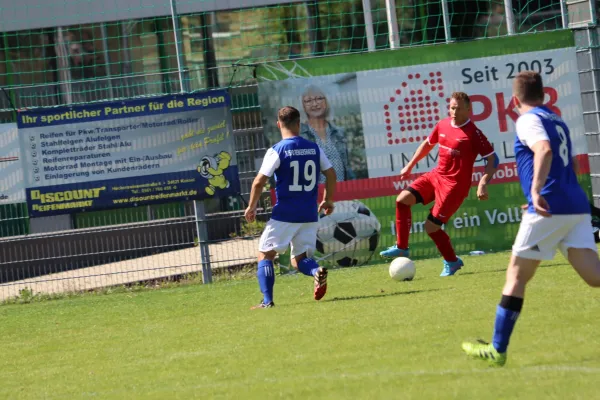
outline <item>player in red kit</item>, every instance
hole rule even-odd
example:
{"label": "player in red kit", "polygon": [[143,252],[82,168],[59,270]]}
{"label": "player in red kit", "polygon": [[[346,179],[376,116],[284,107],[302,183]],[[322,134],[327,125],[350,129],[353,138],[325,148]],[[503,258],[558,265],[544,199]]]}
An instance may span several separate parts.
{"label": "player in red kit", "polygon": [[414,166],[439,143],[439,163],[431,172],[423,174],[397,196],[396,205],[396,224],[397,244],[381,252],[381,256],[391,258],[409,256],[408,242],[412,220],[411,206],[417,203],[428,204],[434,202],[424,226],[425,230],[434,242],[444,259],[444,267],[440,276],[452,276],[464,265],[462,260],[456,256],[449,237],[441,228],[460,207],[469,193],[472,180],[473,167],[478,155],[486,160],[486,167],[477,189],[478,200],[488,200],[487,186],[498,166],[499,160],[493,148],[486,137],[470,119],[471,104],[468,95],[462,92],[456,92],[452,94],[449,106],[450,117],[440,121],[433,130],[428,138],[419,146],[411,160],[401,171],[400,178],[405,179],[410,175]]}

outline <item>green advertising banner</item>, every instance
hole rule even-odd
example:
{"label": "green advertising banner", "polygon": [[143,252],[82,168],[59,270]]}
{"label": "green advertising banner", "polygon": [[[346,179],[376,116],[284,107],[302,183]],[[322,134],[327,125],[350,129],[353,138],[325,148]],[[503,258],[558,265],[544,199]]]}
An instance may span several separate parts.
{"label": "green advertising banner", "polygon": [[[509,249],[518,229],[524,197],[519,185],[514,156],[515,122],[518,116],[511,92],[513,78],[521,70],[535,70],[542,74],[546,88],[546,105],[561,115],[570,128],[575,153],[581,164],[580,179],[587,192],[591,190],[575,49],[571,32],[562,31],[540,34],[462,43],[265,64],[258,68],[259,97],[264,119],[265,135],[270,146],[281,139],[275,123],[277,109],[287,104],[298,108],[302,114],[301,136],[318,143],[333,163],[338,177],[335,213],[321,218],[317,244],[317,258],[330,267],[342,267],[381,261],[378,252],[395,243],[395,197],[418,176],[433,169],[437,163],[437,147],[417,165],[409,179],[401,180],[398,175],[436,123],[447,116],[447,107],[452,91],[465,91],[473,102],[471,119],[492,143],[500,159],[500,166],[489,189],[490,201],[477,201],[475,187],[463,205],[444,228],[449,233],[459,255],[478,250],[489,252]],[[415,205],[410,245],[412,258],[437,256],[437,250],[422,228],[431,205]],[[483,160],[477,160],[471,182],[476,186],[483,173]],[[289,258],[280,257],[281,265],[287,265]]]}

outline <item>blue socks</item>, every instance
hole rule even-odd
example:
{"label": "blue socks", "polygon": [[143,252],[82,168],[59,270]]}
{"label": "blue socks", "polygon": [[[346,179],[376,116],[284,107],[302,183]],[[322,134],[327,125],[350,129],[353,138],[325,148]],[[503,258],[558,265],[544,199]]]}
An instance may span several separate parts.
{"label": "blue socks", "polygon": [[497,307],[494,331],[493,340],[492,342],[495,349],[500,353],[506,352],[512,332],[523,305],[523,299],[516,297],[503,295],[500,303]]}
{"label": "blue socks", "polygon": [[298,263],[298,270],[305,275],[313,277],[317,271],[319,267],[319,266],[315,260],[307,257]]}
{"label": "blue socks", "polygon": [[263,260],[258,262],[257,276],[260,289],[263,294],[264,298],[264,304],[268,304],[273,302],[273,289],[275,281],[275,275],[274,271],[273,262],[269,260]]}
{"label": "blue socks", "polygon": [[[275,281],[275,274],[273,264],[273,262],[269,260],[263,260],[258,262],[257,276],[260,289],[264,297],[264,305],[273,302],[273,289]],[[298,270],[305,275],[310,276],[314,276],[317,271],[319,266],[315,260],[311,258],[305,258],[298,263]]]}

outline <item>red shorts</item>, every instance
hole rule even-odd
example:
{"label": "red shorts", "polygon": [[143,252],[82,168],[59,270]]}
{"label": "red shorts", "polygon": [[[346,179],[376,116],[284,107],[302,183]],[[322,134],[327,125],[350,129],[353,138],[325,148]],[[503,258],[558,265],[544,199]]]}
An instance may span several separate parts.
{"label": "red shorts", "polygon": [[422,202],[425,206],[435,200],[434,205],[431,210],[432,217],[446,224],[450,218],[460,207],[469,193],[468,189],[462,187],[450,186],[445,182],[435,173],[430,172],[423,175],[418,178],[410,185],[408,190],[417,197],[417,202]]}

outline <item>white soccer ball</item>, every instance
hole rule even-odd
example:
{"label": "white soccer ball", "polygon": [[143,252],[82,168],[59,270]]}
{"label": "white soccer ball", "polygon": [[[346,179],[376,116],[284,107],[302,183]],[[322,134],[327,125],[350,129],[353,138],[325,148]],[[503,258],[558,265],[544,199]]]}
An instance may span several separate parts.
{"label": "white soccer ball", "polygon": [[372,257],[377,248],[381,225],[377,218],[369,208],[360,201],[353,200],[351,201],[340,201],[334,203],[334,212],[329,215],[320,215],[316,246],[318,251],[324,258],[318,263],[331,267],[345,267],[365,265]]}
{"label": "white soccer ball", "polygon": [[389,269],[389,273],[391,278],[397,281],[411,281],[414,277],[416,273],[416,268],[414,262],[408,258],[404,257],[398,257],[391,262]]}

